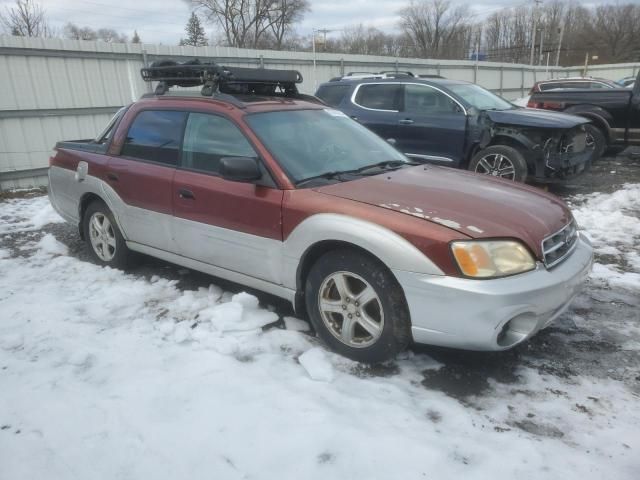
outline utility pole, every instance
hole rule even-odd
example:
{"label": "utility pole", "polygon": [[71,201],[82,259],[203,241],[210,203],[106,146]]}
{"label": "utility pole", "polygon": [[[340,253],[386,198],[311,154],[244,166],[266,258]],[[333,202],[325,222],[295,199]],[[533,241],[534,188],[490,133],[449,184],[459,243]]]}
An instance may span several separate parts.
{"label": "utility pole", "polygon": [[534,0],[536,4],[532,13],[532,21],[531,42],[530,65],[534,66],[535,38],[536,40],[536,26],[538,6],[543,0]]}
{"label": "utility pole", "polygon": [[589,53],[588,51],[585,55],[585,61],[583,73],[583,77],[586,77],[587,75],[588,69]]}
{"label": "utility pole", "polygon": [[545,33],[546,31],[544,25],[541,29],[540,43],[539,50],[539,60],[537,64],[542,65],[543,60],[544,56],[544,52],[543,48],[544,42]]}
{"label": "utility pole", "polygon": [[556,56],[556,60],[555,64],[557,68],[559,65],[559,61],[561,49],[563,38],[564,28],[565,22],[564,19],[560,29],[560,34],[559,39]]}
{"label": "utility pole", "polygon": [[317,90],[317,79],[316,68],[317,64],[316,53],[316,29],[312,27],[312,40],[313,62],[313,73],[314,91]]}

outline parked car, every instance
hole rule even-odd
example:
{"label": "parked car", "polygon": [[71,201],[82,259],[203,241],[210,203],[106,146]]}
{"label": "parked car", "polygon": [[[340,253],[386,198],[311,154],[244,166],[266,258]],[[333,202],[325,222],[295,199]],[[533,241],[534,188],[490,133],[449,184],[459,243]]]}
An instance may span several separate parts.
{"label": "parked car", "polygon": [[533,94],[527,107],[568,113],[581,116],[590,120],[595,128],[591,133],[593,139],[594,147],[599,154],[607,150],[619,151],[627,147],[640,145],[640,82],[636,80],[633,89],[625,88],[594,90],[590,89],[577,90],[547,91]]}
{"label": "parked car", "polygon": [[[592,247],[578,229],[568,206],[551,194],[508,181],[435,166],[416,165],[386,142],[339,111],[296,93],[297,72],[261,70],[246,74],[242,70],[200,63],[196,68],[178,66],[144,68],[144,79],[161,80],[157,92],[121,110],[97,139],[58,143],[49,168],[49,193],[52,205],[65,219],[77,225],[92,257],[100,265],[124,269],[133,250],[255,288],[291,301],[298,315],[307,315],[319,336],[334,350],[358,361],[375,362],[389,358],[413,342],[477,350],[505,350],[525,341],[560,315],[581,287],[592,263]],[[172,85],[184,85],[205,78],[204,93],[213,96],[174,96],[166,91]]]}
{"label": "parked car", "polygon": [[604,78],[584,77],[569,77],[565,78],[550,79],[536,82],[529,91],[529,95],[536,93],[553,90],[566,89],[593,89],[597,90],[604,89],[618,88],[621,86],[613,81]]}
{"label": "parked car", "polygon": [[444,79],[407,77],[367,79],[345,77],[322,84],[315,94],[328,104],[340,110],[392,143],[402,152],[416,161],[430,162],[523,182],[528,179],[538,182],[562,182],[583,172],[589,164],[593,153],[586,144],[586,130],[589,122],[579,116],[551,115],[519,108],[481,87],[467,82]]}
{"label": "parked car", "polygon": [[513,100],[513,104],[522,107],[526,107],[532,94],[538,92],[554,90],[577,89],[595,89],[618,88],[621,86],[615,82],[606,79],[589,77],[568,77],[566,78],[551,79],[536,82],[532,87],[527,96]]}
{"label": "parked car", "polygon": [[628,77],[624,77],[616,82],[617,83],[621,86],[626,88],[628,87],[632,87],[635,81],[636,77],[634,76],[626,76]]}

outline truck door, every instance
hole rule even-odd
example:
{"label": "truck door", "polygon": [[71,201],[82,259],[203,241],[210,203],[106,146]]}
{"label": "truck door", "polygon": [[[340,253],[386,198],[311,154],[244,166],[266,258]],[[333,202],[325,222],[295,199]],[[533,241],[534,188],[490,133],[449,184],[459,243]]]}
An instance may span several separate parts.
{"label": "truck door", "polygon": [[628,144],[632,145],[640,145],[640,72],[635,82],[629,112]]}
{"label": "truck door", "polygon": [[[211,265],[278,284],[281,268],[279,261],[282,245],[281,208],[283,195],[282,191],[263,182],[247,183],[227,180],[219,174],[220,159],[226,157],[230,159],[241,157],[255,158],[259,162],[258,154],[235,123],[220,115],[206,113],[190,113],[185,130],[181,163],[174,177],[172,194],[174,209],[173,230],[177,254]],[[263,176],[270,178],[265,168]]]}

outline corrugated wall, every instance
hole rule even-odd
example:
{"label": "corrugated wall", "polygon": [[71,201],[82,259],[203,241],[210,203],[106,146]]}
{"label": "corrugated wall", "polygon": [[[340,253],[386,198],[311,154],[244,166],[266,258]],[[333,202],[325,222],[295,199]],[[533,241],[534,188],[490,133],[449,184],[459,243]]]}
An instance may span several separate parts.
{"label": "corrugated wall", "polygon": [[[90,138],[100,132],[110,117],[118,108],[135,100],[151,88],[140,79],[139,70],[146,64],[164,57],[182,61],[194,58],[212,58],[224,65],[292,69],[300,70],[304,78],[301,91],[313,94],[318,84],[351,71],[409,70],[417,74],[438,74],[448,78],[475,82],[509,99],[524,95],[534,82],[541,79],[579,75],[581,68],[551,68],[484,62],[412,59],[399,59],[388,57],[318,53],[316,57],[310,52],[265,51],[222,47],[186,47],[155,45],[114,44],[53,39],[41,39],[0,36],[0,190],[44,184],[49,155],[56,140]],[[615,79],[637,73],[640,63],[591,67],[589,74]]]}

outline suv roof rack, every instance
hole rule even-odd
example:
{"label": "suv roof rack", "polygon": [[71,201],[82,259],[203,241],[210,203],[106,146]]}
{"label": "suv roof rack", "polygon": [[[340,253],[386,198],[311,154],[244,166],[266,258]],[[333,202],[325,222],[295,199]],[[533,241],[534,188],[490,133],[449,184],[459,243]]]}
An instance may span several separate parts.
{"label": "suv roof rack", "polygon": [[295,97],[299,96],[296,84],[301,83],[303,79],[299,71],[291,70],[280,70],[257,68],[227,67],[219,65],[214,62],[202,62],[198,59],[182,63],[169,60],[163,60],[152,63],[149,67],[141,68],[141,75],[144,81],[158,81],[154,95],[165,95],[172,86],[189,87],[202,86],[201,93],[204,97],[220,93],[233,95],[238,94]]}
{"label": "suv roof rack", "polygon": [[373,72],[349,72],[343,76],[331,78],[330,81],[351,80],[358,80],[379,79],[392,78],[415,77],[413,73],[409,71],[405,71],[387,70],[389,71]]}

